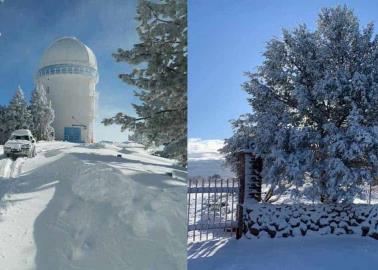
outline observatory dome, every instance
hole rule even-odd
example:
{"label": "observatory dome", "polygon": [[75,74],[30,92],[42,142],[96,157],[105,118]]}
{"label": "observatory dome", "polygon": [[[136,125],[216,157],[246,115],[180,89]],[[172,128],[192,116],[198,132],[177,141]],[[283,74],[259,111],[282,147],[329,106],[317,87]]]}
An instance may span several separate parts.
{"label": "observatory dome", "polygon": [[54,41],[54,42],[45,52],[40,63],[40,68],[60,64],[69,64],[80,65],[90,67],[97,70],[97,63],[96,58],[92,50],[75,37],[63,37]]}
{"label": "observatory dome", "polygon": [[93,142],[93,128],[96,111],[96,107],[98,94],[96,88],[99,78],[97,63],[96,58],[92,50],[75,37],[63,37],[54,41],[45,51],[42,57],[39,68],[35,77],[36,83],[36,88],[45,88],[46,96],[51,103],[55,113],[55,118],[52,124],[55,134],[56,140],[64,140],[74,142]]}

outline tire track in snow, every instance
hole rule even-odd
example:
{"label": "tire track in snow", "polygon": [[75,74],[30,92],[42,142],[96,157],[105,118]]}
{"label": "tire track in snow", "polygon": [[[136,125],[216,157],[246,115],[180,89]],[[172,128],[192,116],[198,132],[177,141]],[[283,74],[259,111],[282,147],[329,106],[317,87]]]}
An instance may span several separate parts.
{"label": "tire track in snow", "polygon": [[3,213],[3,208],[5,208],[7,204],[4,200],[4,197],[9,195],[10,191],[11,193],[13,188],[13,183],[8,180],[10,177],[11,169],[13,161],[9,158],[2,158],[4,159],[0,159],[0,208],[0,215],[4,214]]}
{"label": "tire track in snow", "polygon": [[13,161],[10,158],[0,159],[0,177],[3,178],[7,179],[10,178],[11,170]]}
{"label": "tire track in snow", "polygon": [[21,173],[22,165],[25,161],[26,158],[18,158],[15,160],[10,159],[12,158],[8,158],[0,160],[0,177],[6,179],[19,177],[17,176]]}
{"label": "tire track in snow", "polygon": [[16,178],[20,175],[22,168],[22,166],[26,159],[25,157],[21,157],[23,158],[18,158],[12,163],[11,167],[10,174],[9,178]]}

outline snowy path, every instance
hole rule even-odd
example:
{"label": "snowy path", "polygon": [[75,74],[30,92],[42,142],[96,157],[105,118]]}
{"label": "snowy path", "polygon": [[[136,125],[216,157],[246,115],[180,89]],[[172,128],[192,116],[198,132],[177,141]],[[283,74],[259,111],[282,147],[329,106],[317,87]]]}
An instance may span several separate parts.
{"label": "snowy path", "polygon": [[[0,269],[38,270],[103,269],[185,269],[186,262],[185,245],[186,240],[185,219],[185,173],[179,168],[174,166],[172,161],[149,155],[139,146],[134,144],[118,145],[109,143],[90,145],[82,145],[59,142],[38,144],[38,157],[31,159],[20,158],[15,161],[2,157],[0,161]],[[182,175],[182,179],[171,178],[167,174],[172,172],[176,175]]]}
{"label": "snowy path", "polygon": [[[35,264],[34,259],[36,252],[34,237],[33,232],[34,222],[46,206],[54,194],[54,188],[33,192],[19,192],[17,185],[17,177],[21,175],[24,162],[31,162],[24,158],[19,158],[15,160],[3,157],[0,161],[0,193],[1,197],[0,212],[0,263],[1,269],[9,270],[14,269],[33,269]],[[46,146],[40,148],[43,151],[47,151]]]}
{"label": "snowy path", "polygon": [[188,256],[188,270],[210,270],[214,269],[221,270],[258,270],[262,269],[277,270],[294,270],[298,269],[315,270],[328,270],[341,269],[345,270],[368,269],[374,269],[378,263],[378,241],[370,238],[366,238],[347,236],[329,236],[325,237],[303,237],[287,239],[245,239],[239,240],[231,239],[216,240],[189,245]]}

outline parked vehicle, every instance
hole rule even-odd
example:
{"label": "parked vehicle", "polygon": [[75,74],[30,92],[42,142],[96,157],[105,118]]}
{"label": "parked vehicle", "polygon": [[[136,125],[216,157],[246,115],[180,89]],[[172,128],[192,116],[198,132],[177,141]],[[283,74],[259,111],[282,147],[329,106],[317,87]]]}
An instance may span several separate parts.
{"label": "parked vehicle", "polygon": [[13,132],[10,137],[8,141],[4,144],[4,155],[7,157],[19,157],[17,156],[35,157],[36,155],[36,141],[33,136],[30,130],[25,129],[21,129]]}

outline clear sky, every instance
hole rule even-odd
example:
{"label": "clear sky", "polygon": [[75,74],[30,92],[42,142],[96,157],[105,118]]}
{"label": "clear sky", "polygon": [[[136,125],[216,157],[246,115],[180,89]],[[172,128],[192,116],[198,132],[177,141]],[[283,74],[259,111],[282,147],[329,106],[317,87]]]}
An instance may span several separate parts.
{"label": "clear sky", "polygon": [[228,120],[237,118],[241,114],[252,111],[246,100],[246,95],[240,86],[246,79],[242,73],[246,71],[254,71],[263,61],[262,55],[267,41],[274,37],[280,37],[282,28],[291,29],[301,23],[306,23],[310,28],[314,28],[319,11],[323,7],[331,7],[340,4],[345,4],[354,10],[356,15],[360,18],[360,24],[365,25],[372,20],[378,29],[378,1],[361,0],[357,1],[318,1],[290,0],[280,1],[266,0],[262,1],[242,0],[235,1],[227,0],[189,0],[189,118],[189,137],[205,139],[223,139],[233,134]]}
{"label": "clear sky", "polygon": [[0,104],[7,104],[15,92],[18,85],[23,89],[28,99],[34,86],[34,76],[37,71],[40,59],[45,49],[57,38],[63,36],[75,36],[92,49],[97,57],[100,79],[98,86],[99,94],[99,106],[95,128],[95,136],[97,140],[106,140],[123,141],[127,140],[127,134],[121,133],[119,126],[104,127],[100,122],[104,117],[111,116],[118,112],[132,112],[131,103],[138,102],[132,93],[133,88],[120,80],[118,74],[130,71],[131,67],[126,63],[117,63],[111,55],[119,48],[130,49],[137,40],[135,14],[136,16],[136,0],[63,0],[59,1],[43,0],[0,0],[0,29]]}

